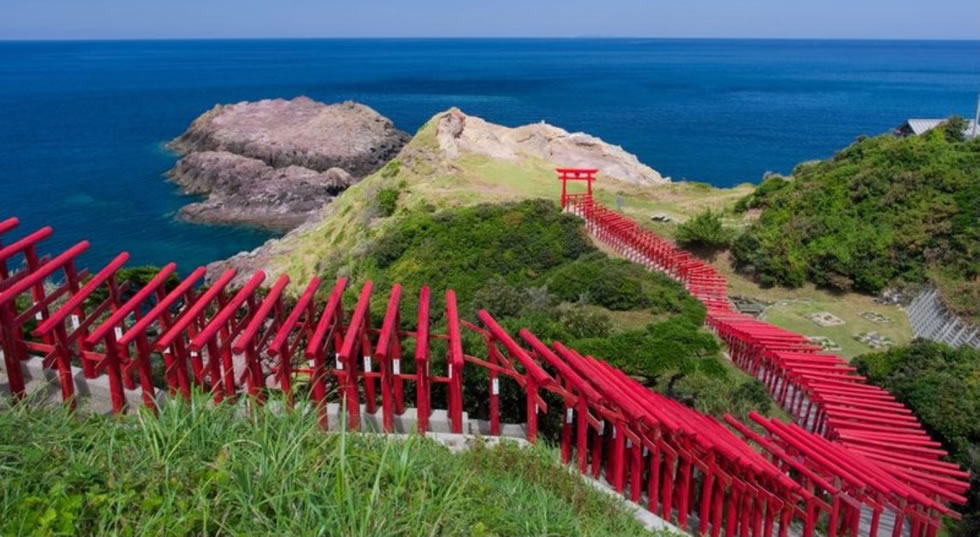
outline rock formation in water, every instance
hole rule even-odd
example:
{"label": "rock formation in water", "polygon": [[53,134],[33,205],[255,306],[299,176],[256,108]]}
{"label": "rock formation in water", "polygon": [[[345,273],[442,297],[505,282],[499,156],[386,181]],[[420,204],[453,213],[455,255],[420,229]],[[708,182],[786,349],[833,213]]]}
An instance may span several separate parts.
{"label": "rock formation in water", "polygon": [[342,168],[333,168],[320,172],[297,165],[275,168],[258,159],[247,157],[224,151],[202,151],[189,154],[179,162],[170,174],[182,187],[184,193],[209,196],[204,201],[187,205],[180,210],[179,216],[193,222],[255,225],[270,229],[287,231],[301,224],[318,211],[331,199],[353,183],[355,179]]}
{"label": "rock formation in water", "polygon": [[186,132],[171,143],[171,147],[185,157],[167,174],[185,193],[207,196],[204,201],[186,206],[179,212],[182,218],[202,223],[243,224],[278,230],[289,230],[304,222],[348,186],[384,165],[408,142],[410,136],[395,128],[391,121],[366,106],[351,102],[327,105],[302,96],[291,100],[276,99],[217,106],[194,120]]}

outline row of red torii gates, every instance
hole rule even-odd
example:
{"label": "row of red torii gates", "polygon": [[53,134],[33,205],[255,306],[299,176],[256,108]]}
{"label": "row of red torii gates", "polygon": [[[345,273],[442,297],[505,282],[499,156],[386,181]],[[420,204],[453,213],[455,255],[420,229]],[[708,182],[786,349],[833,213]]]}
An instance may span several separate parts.
{"label": "row of red torii gates", "polygon": [[[479,311],[474,323],[460,318],[454,291],[445,290],[442,313],[430,310],[435,301],[428,286],[418,290],[418,305],[408,322],[402,320],[404,290],[396,284],[388,292],[381,326],[372,325],[373,282],[362,282],[352,311],[341,300],[350,283],[343,277],[328,285],[315,277],[289,299],[287,275],[268,282],[261,270],[236,289],[231,269],[204,286],[205,269],[200,266],[174,285],[175,264],[165,265],[143,288],[131,289],[116,277],[130,257],[123,252],[94,274],[76,268],[76,259],[90,246],[85,240],[56,255],[40,255],[39,247],[53,232],[49,226],[0,244],[0,352],[15,399],[27,393],[21,365],[33,359],[57,371],[65,405],[75,405],[75,368],[87,378],[107,377],[115,413],[127,410],[127,393],[139,393],[145,406],[156,411],[160,390],[172,397],[190,397],[192,389],[207,391],[216,403],[245,397],[258,405],[279,391],[290,408],[300,398],[316,406],[322,426],[328,427],[327,403],[333,399],[346,407],[346,427],[359,430],[363,413],[380,416],[384,432],[414,403],[418,434],[429,432],[434,385],[445,387],[445,407],[452,432],[466,433],[464,371],[486,369],[490,435],[501,435],[500,381],[510,382],[522,392],[525,439],[536,442],[540,416],[552,412],[561,414],[561,457],[659,515],[701,535],[762,536],[813,535],[819,523],[829,535],[878,535],[883,513],[891,523],[891,535],[934,536],[944,516],[958,516],[946,504],[963,502],[966,473],[940,459],[946,453],[924,435],[913,417],[884,392],[865,384],[838,358],[836,362],[793,335],[730,311],[723,279],[707,266],[593,200],[590,187],[597,171],[561,169],[560,178],[588,181],[587,194],[569,194],[563,185],[562,208],[584,218],[591,233],[632,259],[676,277],[709,308],[709,324],[729,345],[734,361],[760,378],[798,421],[792,425],[752,413],[753,428],[726,414],[723,423],[650,390],[599,358],[584,355],[558,341],[545,343],[526,329],[510,334],[486,310]],[[0,220],[0,242],[19,226],[17,218]],[[473,333],[482,344],[464,346],[464,333]]]}
{"label": "row of red torii gates", "polygon": [[[946,459],[948,454],[939,443],[931,439],[912,412],[885,390],[871,384],[841,357],[826,352],[805,337],[735,311],[727,298],[727,280],[713,267],[620,214],[594,201],[591,185],[597,170],[559,170],[559,179],[589,181],[587,193],[568,194],[563,186],[562,209],[584,218],[591,233],[629,259],[666,274],[681,283],[707,307],[707,326],[724,341],[735,364],[764,383],[774,398],[794,419],[793,425],[751,414],[763,434],[748,429],[728,415],[726,422],[774,459],[794,459],[805,466],[798,469],[803,483],[818,484],[835,499],[829,505],[828,533],[877,534],[885,522],[893,535],[936,535],[945,516],[960,518],[948,504],[965,505],[970,474]],[[871,515],[858,522],[861,513]]]}

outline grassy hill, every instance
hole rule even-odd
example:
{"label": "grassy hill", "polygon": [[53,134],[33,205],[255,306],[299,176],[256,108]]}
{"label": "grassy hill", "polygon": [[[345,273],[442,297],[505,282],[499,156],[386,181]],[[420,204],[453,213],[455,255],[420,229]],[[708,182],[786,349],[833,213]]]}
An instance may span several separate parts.
{"label": "grassy hill", "polygon": [[[283,249],[290,252],[273,261],[273,270],[286,272],[299,282],[327,267],[342,267],[363,252],[358,246],[393,224],[403,214],[418,210],[433,210],[540,198],[557,202],[561,189],[555,173],[556,163],[525,155],[513,160],[493,158],[484,154],[464,153],[450,158],[442,152],[437,141],[438,120],[446,113],[440,113],[423,125],[394,161],[348,190],[325,208],[323,221],[290,234],[283,239]],[[753,190],[749,184],[732,189],[716,189],[699,183],[679,183],[651,186],[636,185],[600,174],[595,186],[597,198],[610,206],[615,206],[617,196],[625,200],[625,210],[643,221],[649,221],[651,214],[664,213],[681,220],[707,207],[730,205]]]}
{"label": "grassy hill", "polygon": [[[644,378],[648,385],[709,413],[743,415],[749,410],[770,411],[769,399],[760,384],[730,366],[720,354],[719,342],[703,328],[705,309],[676,282],[624,260],[611,258],[595,248],[580,219],[563,213],[549,200],[531,200],[453,208],[405,210],[360,246],[357,257],[336,259],[337,266],[324,266],[327,275],[341,270],[358,282],[371,278],[379,290],[371,307],[379,323],[384,312],[385,292],[396,281],[409,290],[403,302],[402,319],[413,320],[418,288],[428,284],[433,290],[435,323],[441,324],[443,290],[456,290],[463,318],[474,319],[477,309],[486,308],[512,333],[527,327],[545,341],[557,340],[607,360],[630,374]],[[466,373],[467,411],[481,418],[487,417],[485,371],[475,366]],[[506,421],[524,422],[518,387],[505,382],[501,391]],[[469,331],[463,347],[472,355],[485,355],[483,339]],[[444,368],[444,347],[435,346],[434,368]],[[347,296],[352,303],[357,293],[356,285]],[[437,405],[443,394],[436,393]]]}
{"label": "grassy hill", "polygon": [[168,407],[159,418],[143,413],[122,418],[96,417],[81,418],[62,408],[6,407],[0,402],[0,534],[7,535],[525,535],[649,535],[623,503],[593,488],[559,464],[556,452],[543,447],[522,449],[514,445],[479,446],[456,455],[436,442],[419,437],[403,438],[321,432],[312,413],[275,413],[267,406],[247,420],[236,405],[213,406],[202,396],[192,403]]}
{"label": "grassy hill", "polygon": [[762,209],[759,219],[734,243],[733,260],[738,269],[756,276],[762,284],[798,287],[808,281],[830,289],[876,293],[887,287],[930,282],[939,286],[948,305],[959,314],[975,318],[980,317],[980,140],[963,141],[962,119],[919,136],[906,138],[883,136],[861,139],[829,160],[798,166],[789,182],[777,178],[763,184],[745,205]]}
{"label": "grassy hill", "polygon": [[[387,289],[396,281],[406,288],[401,319],[412,320],[419,287],[431,285],[436,303],[432,312],[440,312],[444,289],[456,290],[464,318],[474,321],[477,308],[486,308],[513,331],[526,326],[547,342],[556,339],[609,360],[631,374],[644,378],[648,385],[710,413],[771,412],[770,401],[760,385],[731,366],[721,355],[717,341],[703,329],[704,308],[673,281],[624,261],[612,259],[597,248],[578,219],[562,214],[556,205],[561,190],[552,163],[527,155],[512,160],[463,151],[449,157],[437,141],[440,113],[424,125],[394,161],[343,193],[326,208],[322,222],[290,234],[282,240],[289,253],[272,262],[300,281],[314,274],[330,279],[339,273],[349,277],[353,285],[346,299],[352,303],[362,282],[370,278],[377,285],[372,309],[380,325]],[[611,205],[621,196],[633,211],[667,212],[680,219],[707,206],[734,202],[751,189],[721,190],[698,184],[642,186],[599,175],[597,197]],[[502,394],[508,421],[523,422],[520,394],[506,382]],[[467,375],[467,392],[479,394],[488,390],[479,368]],[[475,355],[484,355],[483,343],[476,338],[466,343]],[[467,408],[474,416],[485,417],[487,408]],[[443,367],[441,350],[437,345],[434,367]]]}

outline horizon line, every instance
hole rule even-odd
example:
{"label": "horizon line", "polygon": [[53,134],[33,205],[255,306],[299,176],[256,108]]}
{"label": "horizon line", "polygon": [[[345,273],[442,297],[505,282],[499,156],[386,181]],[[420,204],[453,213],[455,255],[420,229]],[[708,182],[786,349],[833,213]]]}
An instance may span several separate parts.
{"label": "horizon line", "polygon": [[613,35],[549,36],[499,36],[488,35],[484,36],[293,36],[289,37],[269,36],[255,37],[243,36],[227,37],[176,36],[160,37],[76,37],[54,38],[10,38],[0,37],[0,43],[35,42],[154,42],[177,41],[299,41],[386,40],[427,40],[431,41],[446,40],[664,40],[719,40],[742,41],[862,41],[923,42],[979,42],[980,38],[934,37],[907,38],[885,37],[797,37],[781,36],[759,37],[737,36],[620,36]]}

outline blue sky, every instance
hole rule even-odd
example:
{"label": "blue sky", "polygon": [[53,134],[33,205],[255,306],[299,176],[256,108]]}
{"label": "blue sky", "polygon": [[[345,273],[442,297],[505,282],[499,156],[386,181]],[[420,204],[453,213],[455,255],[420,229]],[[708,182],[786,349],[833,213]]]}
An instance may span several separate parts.
{"label": "blue sky", "polygon": [[980,0],[306,0],[0,0],[0,39],[68,39],[298,37],[603,36],[692,37],[792,37],[835,38],[972,39],[980,38]]}

